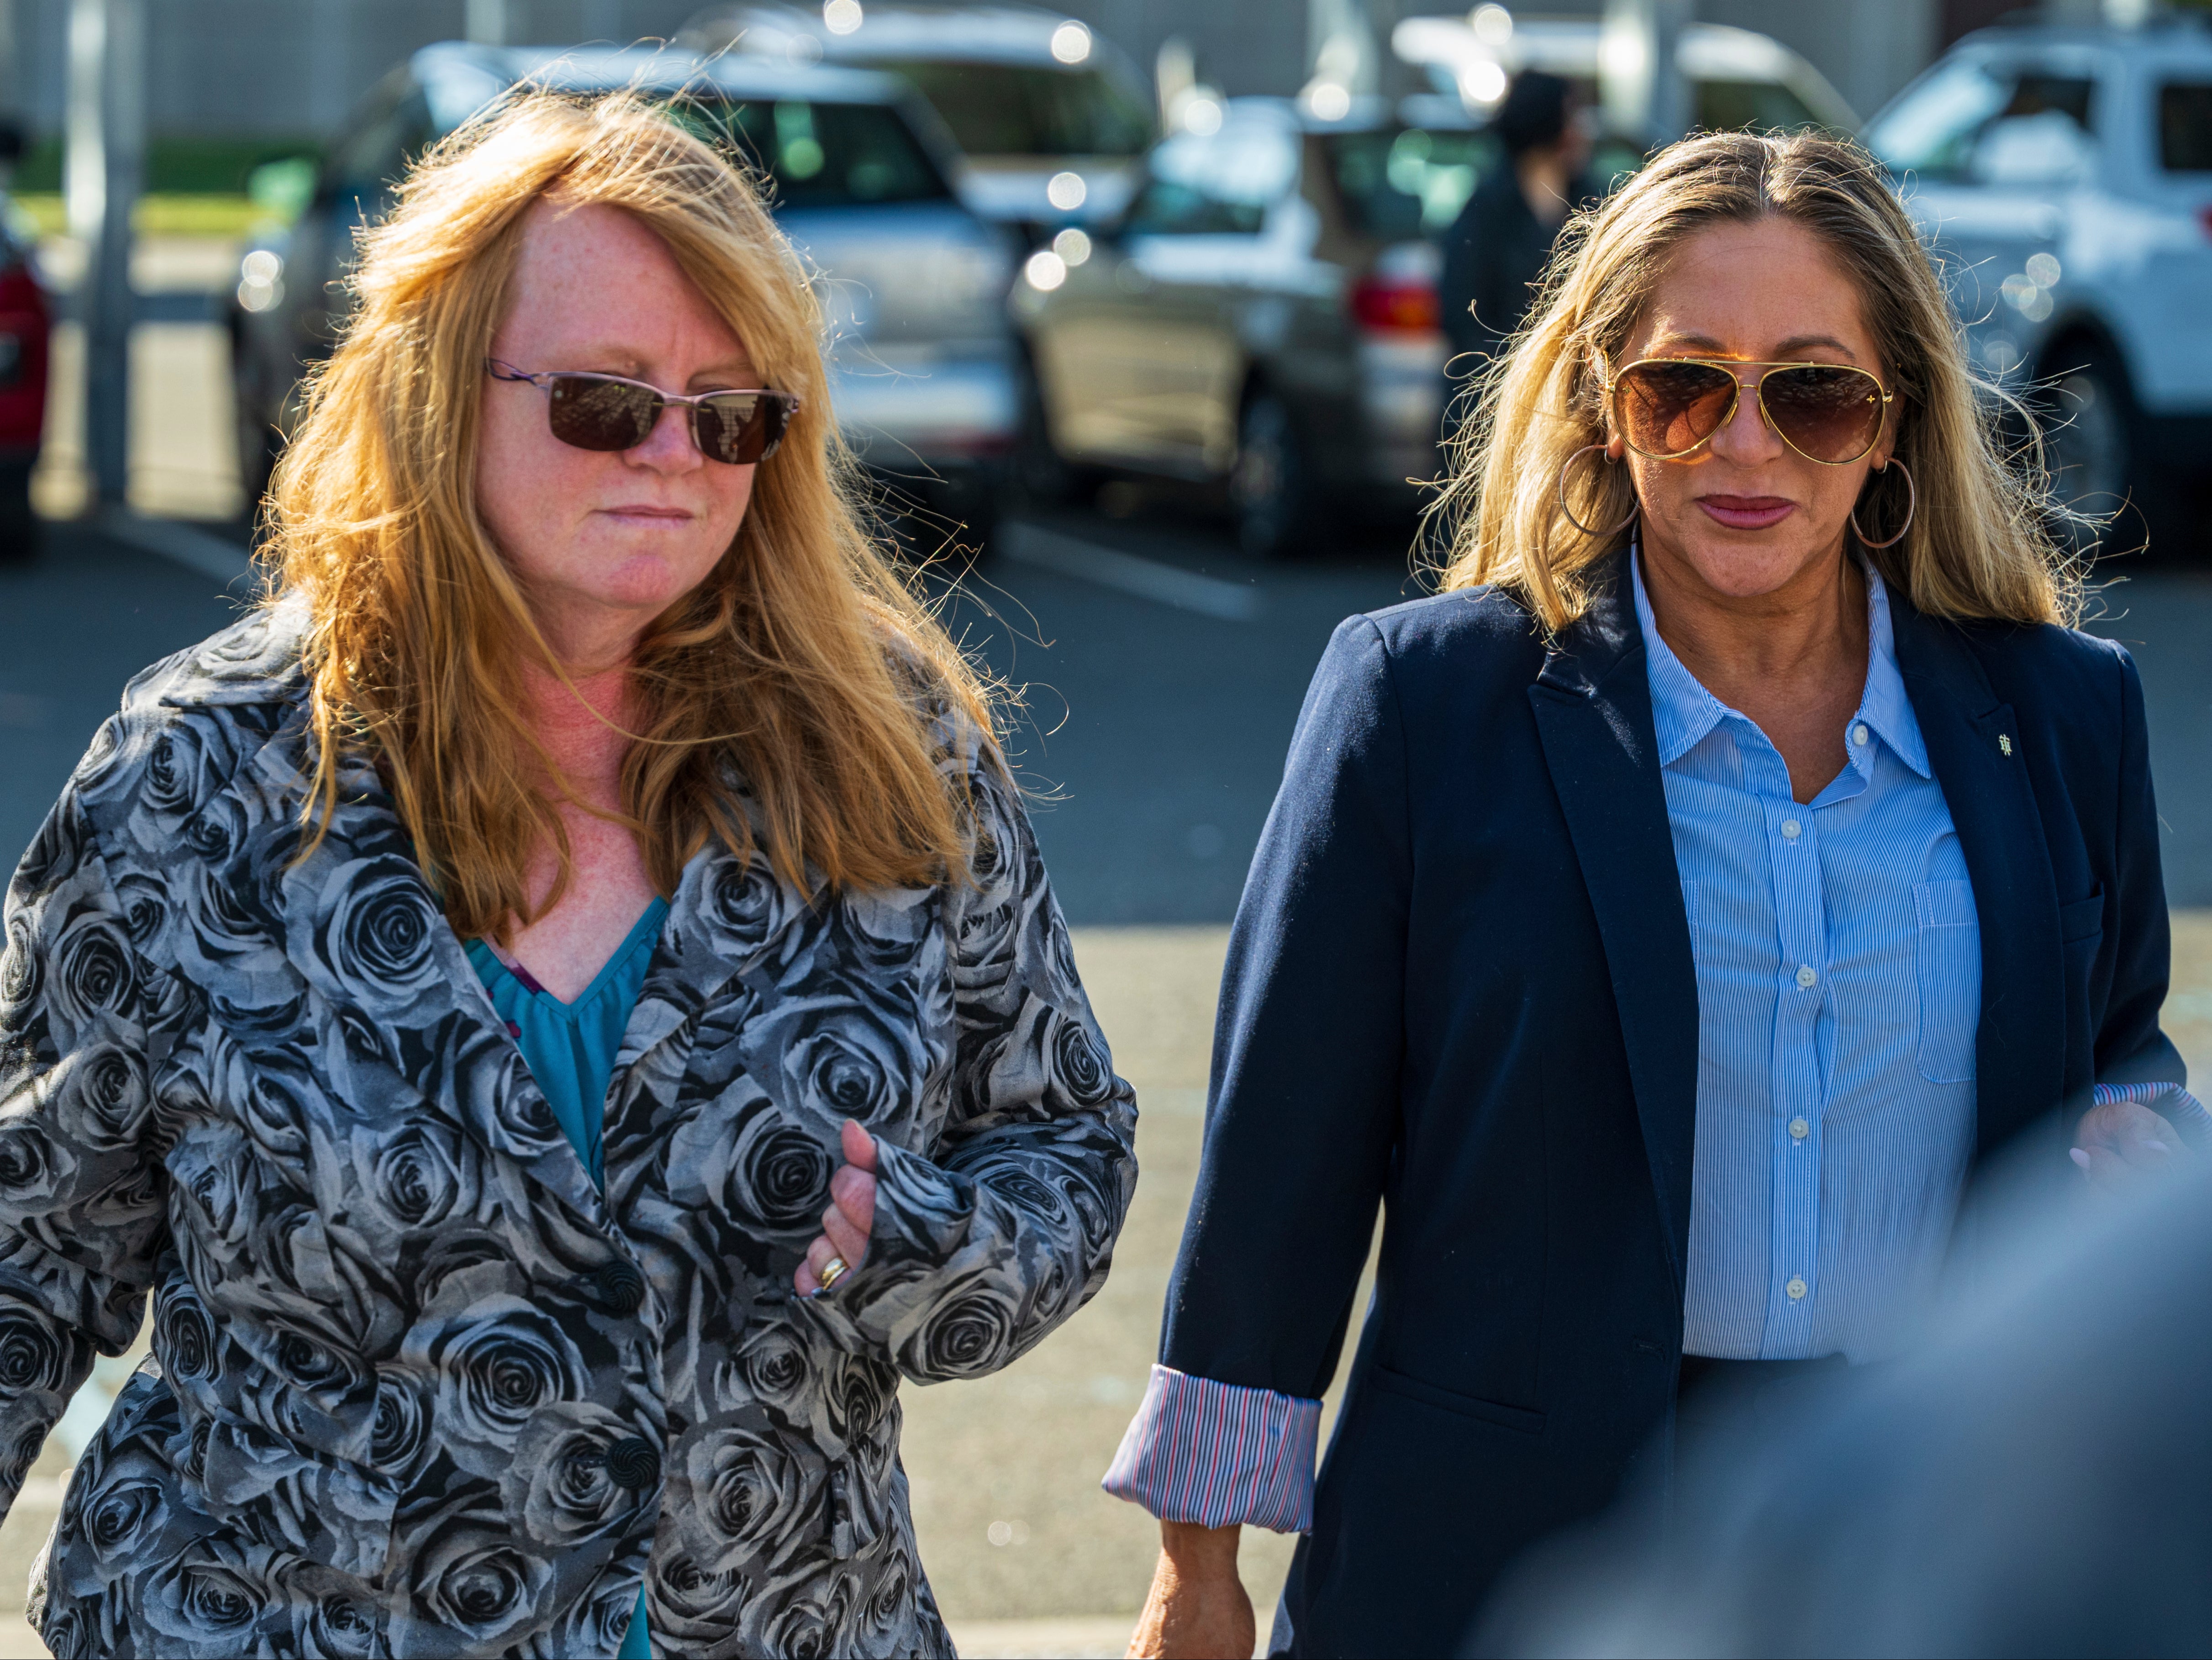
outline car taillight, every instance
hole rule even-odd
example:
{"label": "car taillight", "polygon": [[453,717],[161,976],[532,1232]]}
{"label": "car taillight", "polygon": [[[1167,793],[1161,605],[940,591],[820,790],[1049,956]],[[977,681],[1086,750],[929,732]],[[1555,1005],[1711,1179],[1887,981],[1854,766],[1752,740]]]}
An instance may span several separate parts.
{"label": "car taillight", "polygon": [[1370,276],[1357,282],[1351,291],[1350,307],[1354,319],[1366,328],[1389,332],[1432,332],[1440,326],[1440,308],[1435,285],[1426,281]]}
{"label": "car taillight", "polygon": [[27,265],[19,261],[0,271],[0,311],[45,313],[46,308],[44,295]]}
{"label": "car taillight", "polygon": [[2199,219],[2208,235],[2212,235],[2212,204],[2200,210]]}

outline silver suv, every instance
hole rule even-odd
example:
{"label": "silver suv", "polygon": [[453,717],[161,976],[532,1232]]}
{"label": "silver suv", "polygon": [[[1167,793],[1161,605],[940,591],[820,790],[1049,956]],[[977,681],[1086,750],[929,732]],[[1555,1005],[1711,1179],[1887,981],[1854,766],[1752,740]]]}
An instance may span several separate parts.
{"label": "silver suv", "polygon": [[709,9],[687,25],[678,43],[706,54],[726,51],[776,61],[829,64],[896,73],[934,106],[961,151],[954,178],[968,206],[985,218],[1018,226],[1034,244],[1066,225],[1088,226],[1112,220],[1127,205],[1140,156],[1157,136],[1149,88],[1127,57],[1081,21],[1044,9],[1010,4],[930,6],[836,2],[822,7],[757,3]]}
{"label": "silver suv", "polygon": [[2177,493],[2212,474],[2212,33],[2199,21],[2173,18],[2136,28],[1998,27],[1968,35],[1869,124],[1864,140],[1898,177],[1913,211],[1936,240],[1975,358],[2011,391],[2033,391],[2047,415],[2053,483],[2069,503],[2092,514],[2111,514],[2130,496],[2157,518],[2178,505]]}
{"label": "silver suv", "polygon": [[1453,221],[1496,147],[1473,127],[1456,98],[1420,96],[1390,104],[1364,98],[1333,119],[1279,98],[1232,98],[1204,127],[1174,132],[1154,149],[1130,211],[1109,233],[1066,233],[1028,260],[1011,301],[1033,374],[1017,473],[1032,494],[1054,494],[1097,468],[1224,486],[1246,549],[1263,557],[1289,553],[1325,537],[1338,508],[1357,518],[1410,511],[1419,497],[1411,481],[1434,476],[1447,345],[1439,324],[1436,234]]}

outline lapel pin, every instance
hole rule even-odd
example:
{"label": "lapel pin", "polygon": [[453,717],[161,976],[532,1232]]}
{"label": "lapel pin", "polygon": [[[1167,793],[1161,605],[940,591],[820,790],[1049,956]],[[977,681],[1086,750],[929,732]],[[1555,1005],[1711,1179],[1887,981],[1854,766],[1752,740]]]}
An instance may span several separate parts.
{"label": "lapel pin", "polygon": [[2008,758],[2013,753],[2013,742],[2008,734],[2000,734],[1998,740],[2001,753]]}

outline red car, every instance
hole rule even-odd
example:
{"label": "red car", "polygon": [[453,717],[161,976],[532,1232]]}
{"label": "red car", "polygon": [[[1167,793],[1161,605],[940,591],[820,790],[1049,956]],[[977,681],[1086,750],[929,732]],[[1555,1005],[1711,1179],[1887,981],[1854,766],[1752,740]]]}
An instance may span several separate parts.
{"label": "red car", "polygon": [[31,558],[37,551],[39,525],[30,506],[30,481],[42,441],[48,379],[51,317],[47,299],[33,268],[30,245],[6,227],[6,216],[0,212],[0,562],[15,562]]}

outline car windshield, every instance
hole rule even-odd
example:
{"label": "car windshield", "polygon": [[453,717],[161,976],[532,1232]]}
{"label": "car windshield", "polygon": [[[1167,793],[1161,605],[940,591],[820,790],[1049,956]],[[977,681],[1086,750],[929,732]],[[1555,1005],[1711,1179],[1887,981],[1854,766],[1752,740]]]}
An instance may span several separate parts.
{"label": "car windshield", "polygon": [[1978,58],[1962,58],[1940,67],[1872,123],[1864,137],[1869,149],[1895,172],[1913,171],[1935,177],[1975,177],[1988,183],[2059,176],[2079,169],[2092,143],[2094,82],[2085,76],[2045,75]]}
{"label": "car windshield", "polygon": [[692,97],[672,105],[672,114],[710,142],[736,149],[774,183],[773,206],[793,209],[887,204],[942,198],[951,193],[943,178],[896,110],[886,106],[789,100],[737,101]]}
{"label": "car windshield", "polygon": [[2212,173],[2212,82],[2170,83],[2160,88],[2159,99],[2159,136],[2161,167],[2170,172]]}
{"label": "car windshield", "polygon": [[1458,216],[1482,174],[1495,164],[1501,152],[1494,138],[1471,131],[1403,129],[1325,134],[1322,142],[1352,232],[1382,241],[1406,240],[1443,231]]}
{"label": "car windshield", "polygon": [[1141,153],[1152,138],[1150,119],[1143,104],[1101,70],[1064,70],[1018,64],[931,60],[872,62],[869,66],[900,75],[915,85],[936,109],[963,152],[972,156],[1076,155],[1133,156]]}
{"label": "car windshield", "polygon": [[1232,119],[1212,135],[1178,131],[1154,148],[1147,164],[1148,177],[1124,222],[1127,231],[1138,235],[1252,234],[1262,230],[1269,208],[1294,188],[1298,174],[1297,140],[1289,127],[1265,119]]}

